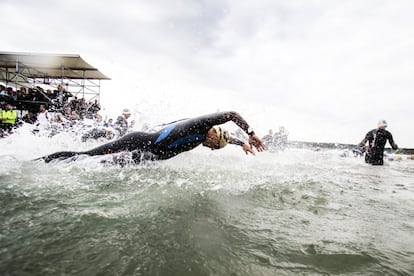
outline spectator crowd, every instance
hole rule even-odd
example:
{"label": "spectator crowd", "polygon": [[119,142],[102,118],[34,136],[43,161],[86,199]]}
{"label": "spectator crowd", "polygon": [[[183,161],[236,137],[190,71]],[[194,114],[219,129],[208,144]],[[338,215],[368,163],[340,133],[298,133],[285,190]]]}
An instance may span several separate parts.
{"label": "spectator crowd", "polygon": [[[41,87],[30,88],[22,87],[17,90],[0,84],[0,126],[2,134],[10,132],[15,127],[19,125],[19,119],[24,122],[34,124],[42,121],[44,110],[53,112],[55,115],[49,120],[71,120],[94,119],[100,116],[98,113],[101,108],[97,99],[91,102],[87,102],[84,98],[78,98],[68,91],[62,85],[58,85],[56,90],[47,89],[46,91]],[[18,116],[17,111],[20,111],[20,117]]]}

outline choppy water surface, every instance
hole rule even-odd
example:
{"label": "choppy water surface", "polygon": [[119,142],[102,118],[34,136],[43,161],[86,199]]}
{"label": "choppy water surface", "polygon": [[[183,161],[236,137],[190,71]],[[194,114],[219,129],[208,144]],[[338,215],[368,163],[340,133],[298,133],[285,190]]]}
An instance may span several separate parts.
{"label": "choppy water surface", "polygon": [[382,167],[371,167],[358,158],[341,158],[338,151],[315,151],[292,149],[277,154],[262,153],[254,157],[245,155],[239,148],[232,146],[220,151],[199,148],[169,160],[137,166],[120,167],[103,165],[98,158],[85,158],[71,163],[47,164],[29,160],[57,150],[89,148],[94,145],[75,142],[69,137],[40,138],[22,134],[0,140],[1,155],[0,162],[0,275],[414,275],[414,161],[388,162]]}

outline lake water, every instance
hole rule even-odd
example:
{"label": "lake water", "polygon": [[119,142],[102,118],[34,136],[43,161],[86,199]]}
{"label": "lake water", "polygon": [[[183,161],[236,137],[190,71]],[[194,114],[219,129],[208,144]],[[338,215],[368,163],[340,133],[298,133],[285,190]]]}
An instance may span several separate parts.
{"label": "lake water", "polygon": [[258,153],[256,157],[246,156],[240,148],[230,145],[219,152],[200,147],[169,160],[125,167],[109,166],[101,163],[101,157],[86,157],[70,163],[43,163],[32,159],[60,150],[79,150],[94,147],[98,142],[80,143],[77,133],[63,133],[50,138],[35,136],[24,128],[14,135],[0,140],[0,275],[414,275],[414,160],[386,161],[383,167],[375,167],[365,164],[362,158],[340,157],[340,150],[319,151],[292,149],[277,153]]}

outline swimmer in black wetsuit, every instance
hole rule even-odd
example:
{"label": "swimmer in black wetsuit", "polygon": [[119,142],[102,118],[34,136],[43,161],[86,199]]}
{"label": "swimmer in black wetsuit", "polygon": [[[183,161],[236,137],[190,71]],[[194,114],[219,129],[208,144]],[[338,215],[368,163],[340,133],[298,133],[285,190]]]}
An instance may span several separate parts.
{"label": "swimmer in black wetsuit", "polygon": [[397,143],[395,144],[391,133],[385,129],[387,126],[387,122],[384,120],[380,120],[378,123],[378,128],[372,130],[367,133],[364,139],[360,142],[358,146],[363,147],[368,141],[368,146],[366,147],[365,162],[374,165],[383,165],[383,154],[386,142],[388,140],[390,144],[393,149],[398,149]]}
{"label": "swimmer in black wetsuit", "polygon": [[[141,159],[162,160],[173,157],[183,152],[191,150],[201,144],[214,150],[222,148],[228,143],[242,146],[246,154],[250,153],[254,155],[253,145],[259,151],[264,151],[264,146],[261,140],[249,126],[247,122],[236,112],[221,112],[194,118],[180,120],[169,124],[159,131],[154,133],[136,132],[130,133],[115,141],[104,144],[88,151],[80,152],[65,151],[59,152],[40,158],[47,162],[57,159],[64,159],[83,154],[92,156],[109,154],[121,152],[132,152],[134,161],[138,164]],[[222,128],[217,126],[225,123],[231,120],[249,135],[249,142],[245,143],[235,138],[230,136],[228,132]]]}

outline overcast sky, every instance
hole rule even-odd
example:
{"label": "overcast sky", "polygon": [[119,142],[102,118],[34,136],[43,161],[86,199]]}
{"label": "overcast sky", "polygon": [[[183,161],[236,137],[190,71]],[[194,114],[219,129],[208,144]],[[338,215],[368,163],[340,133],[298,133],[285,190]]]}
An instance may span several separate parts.
{"label": "overcast sky", "polygon": [[262,137],[270,129],[276,130],[282,125],[289,129],[291,140],[352,143],[358,143],[370,129],[375,128],[379,119],[386,119],[399,147],[414,147],[414,69],[414,1],[408,0],[238,0],[163,0],[131,1],[81,0],[61,1],[1,0],[0,7],[3,18],[1,25],[2,35],[0,51],[67,54],[77,54],[112,79],[101,84],[101,103],[107,112],[120,112],[125,106],[138,111],[143,118],[156,114],[161,122],[223,110],[238,110]]}

